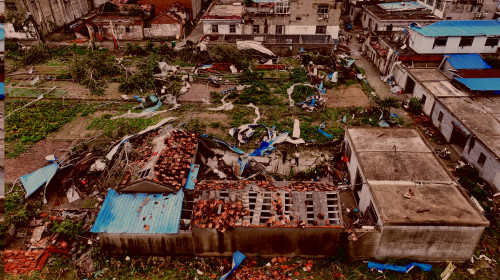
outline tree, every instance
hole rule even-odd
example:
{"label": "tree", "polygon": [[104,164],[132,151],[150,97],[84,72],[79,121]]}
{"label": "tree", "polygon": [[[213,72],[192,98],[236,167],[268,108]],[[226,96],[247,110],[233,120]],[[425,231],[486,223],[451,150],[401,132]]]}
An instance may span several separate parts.
{"label": "tree", "polygon": [[400,107],[399,102],[399,100],[393,97],[386,97],[380,101],[378,105],[382,108],[383,112],[383,118],[385,118],[389,117],[391,108],[398,108]]}

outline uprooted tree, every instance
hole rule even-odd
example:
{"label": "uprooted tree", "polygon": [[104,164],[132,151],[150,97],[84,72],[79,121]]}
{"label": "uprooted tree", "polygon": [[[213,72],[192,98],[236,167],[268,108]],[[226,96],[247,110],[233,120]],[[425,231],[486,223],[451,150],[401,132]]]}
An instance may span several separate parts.
{"label": "uprooted tree", "polygon": [[105,52],[91,51],[87,55],[79,56],[75,56],[72,58],[69,70],[72,77],[74,79],[79,83],[90,89],[92,94],[99,95],[103,95],[106,84],[106,77],[112,77],[121,73],[122,70],[117,63],[114,57]]}

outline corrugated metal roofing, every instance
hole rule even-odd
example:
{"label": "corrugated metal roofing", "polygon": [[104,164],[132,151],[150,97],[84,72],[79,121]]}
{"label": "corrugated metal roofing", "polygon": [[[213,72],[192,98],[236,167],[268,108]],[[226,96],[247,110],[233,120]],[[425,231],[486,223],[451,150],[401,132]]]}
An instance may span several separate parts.
{"label": "corrugated metal roofing", "polygon": [[448,54],[450,55],[446,55],[446,60],[450,63],[453,68],[458,69],[491,69],[492,67],[478,54]]}
{"label": "corrugated metal roofing", "polygon": [[456,80],[472,90],[481,91],[500,91],[500,78],[458,78],[454,79]]}
{"label": "corrugated metal roofing", "polygon": [[178,233],[184,195],[182,189],[176,194],[172,194],[165,196],[162,194],[148,194],[144,193],[126,194],[120,194],[110,188],[95,222],[90,231],[94,233],[140,233],[155,234]]}
{"label": "corrugated metal roofing", "polygon": [[195,186],[195,181],[197,178],[200,166],[201,165],[195,164],[191,164],[190,169],[185,186],[185,188],[190,190],[194,190]]}
{"label": "corrugated metal roofing", "polygon": [[50,182],[50,181],[56,173],[59,167],[58,163],[53,163],[31,173],[21,176],[20,179],[21,182],[26,191],[26,197],[28,197],[41,187],[44,184]]}
{"label": "corrugated metal roofing", "polygon": [[419,33],[425,36],[429,36],[433,37],[438,36],[491,36],[500,35],[500,22],[497,18],[497,20],[473,20],[451,21],[443,21],[437,22],[423,27],[409,26],[414,30]]}

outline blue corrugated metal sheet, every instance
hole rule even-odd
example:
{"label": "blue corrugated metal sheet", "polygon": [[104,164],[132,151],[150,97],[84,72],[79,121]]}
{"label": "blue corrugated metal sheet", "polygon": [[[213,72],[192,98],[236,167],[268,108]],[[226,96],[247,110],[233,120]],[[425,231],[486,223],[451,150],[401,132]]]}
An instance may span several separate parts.
{"label": "blue corrugated metal sheet", "polygon": [[115,190],[110,189],[100,210],[96,220],[90,231],[94,233],[140,233],[155,234],[178,233],[184,195],[182,189],[178,193],[165,196],[162,194],[148,194],[144,193],[124,194],[119,194]]}
{"label": "blue corrugated metal sheet", "polygon": [[414,30],[419,33],[425,36],[435,37],[438,36],[491,36],[500,35],[500,20],[463,20],[461,21],[443,21],[437,22],[423,27],[409,26]]}
{"label": "blue corrugated metal sheet", "polygon": [[190,169],[185,186],[186,189],[190,190],[194,190],[195,186],[195,181],[193,181],[197,179],[197,176],[199,171],[200,165],[196,164],[191,164]]}
{"label": "blue corrugated metal sheet", "polygon": [[472,90],[481,91],[500,91],[500,78],[456,78],[457,81],[463,84],[467,87]]}
{"label": "blue corrugated metal sheet", "polygon": [[446,55],[446,59],[454,69],[491,69],[492,67],[478,54],[449,54],[451,55]]}
{"label": "blue corrugated metal sheet", "polygon": [[24,175],[19,178],[21,182],[26,191],[26,197],[28,197],[32,194],[44,184],[50,182],[50,181],[56,173],[59,167],[58,163],[53,163],[29,174]]}

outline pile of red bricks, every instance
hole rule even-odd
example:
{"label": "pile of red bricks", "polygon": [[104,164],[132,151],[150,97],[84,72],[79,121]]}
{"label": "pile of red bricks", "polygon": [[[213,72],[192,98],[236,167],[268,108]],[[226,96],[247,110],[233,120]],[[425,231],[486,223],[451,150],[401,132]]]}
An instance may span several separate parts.
{"label": "pile of red bricks", "polygon": [[35,271],[41,271],[43,268],[50,254],[44,249],[35,249],[33,250],[5,250],[4,253],[5,269],[5,273],[10,274],[26,274]]}
{"label": "pile of red bricks", "polygon": [[296,191],[337,191],[336,186],[324,183],[318,183],[298,182],[290,182],[287,188],[287,190]]}
{"label": "pile of red bricks", "polygon": [[162,151],[158,160],[155,165],[155,180],[161,182],[177,189],[179,189],[185,185],[190,168],[190,164],[191,160],[195,154],[198,139],[194,133],[177,130],[171,132],[171,135],[165,141],[166,148]]}
{"label": "pile of red bricks", "polygon": [[240,201],[234,203],[232,202],[225,202],[222,200],[208,199],[210,200],[199,200],[195,203],[193,212],[194,214],[193,225],[202,228],[214,228],[223,233],[228,229],[234,228],[237,221],[241,220],[243,216],[249,215],[249,210],[244,208]]}
{"label": "pile of red bricks", "polygon": [[248,183],[254,183],[255,182],[243,181],[226,182],[222,181],[203,181],[196,185],[196,189],[201,190],[214,190],[245,189]]}

